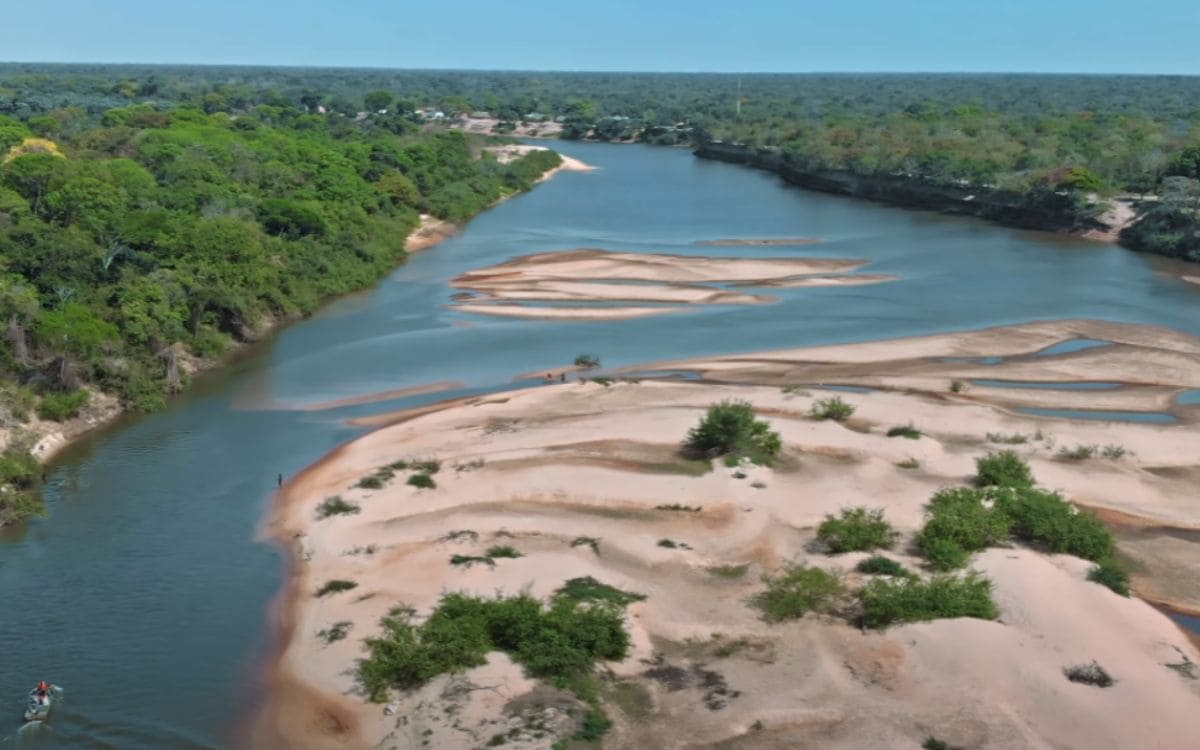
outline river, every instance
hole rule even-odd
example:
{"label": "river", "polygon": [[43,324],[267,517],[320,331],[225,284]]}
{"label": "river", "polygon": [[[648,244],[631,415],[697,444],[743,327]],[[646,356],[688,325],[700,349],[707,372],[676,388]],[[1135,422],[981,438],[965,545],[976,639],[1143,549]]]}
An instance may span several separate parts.
{"label": "river", "polygon": [[[562,151],[601,168],[593,173],[567,173],[480,216],[460,235],[415,256],[374,289],[333,303],[312,319],[293,326],[219,374],[210,376],[160,414],[129,420],[80,441],[55,461],[46,487],[49,516],[0,537],[0,704],[0,750],[9,747],[163,750],[235,747],[240,726],[258,703],[261,670],[272,646],[267,611],[284,577],[282,554],[255,537],[280,473],[291,474],[357,433],[341,423],[345,416],[457,396],[459,390],[331,411],[300,411],[298,405],[439,381],[463,381],[471,392],[510,387],[515,374],[568,363],[579,352],[599,353],[607,367],[708,354],[893,337],[1041,319],[1087,317],[1164,325],[1200,336],[1200,290],[1164,273],[1164,262],[1110,246],[788,188],[772,174],[697,159],[678,149],[596,144],[562,144]],[[448,310],[448,280],[464,271],[526,253],[581,247],[691,253],[868,258],[867,272],[899,275],[900,281],[869,286],[771,290],[782,298],[776,305],[698,308],[695,312],[619,322],[562,322],[490,319]],[[66,687],[66,701],[48,727],[17,734],[22,696],[41,677]],[[812,236],[825,242],[802,247],[703,248],[698,240]]]}

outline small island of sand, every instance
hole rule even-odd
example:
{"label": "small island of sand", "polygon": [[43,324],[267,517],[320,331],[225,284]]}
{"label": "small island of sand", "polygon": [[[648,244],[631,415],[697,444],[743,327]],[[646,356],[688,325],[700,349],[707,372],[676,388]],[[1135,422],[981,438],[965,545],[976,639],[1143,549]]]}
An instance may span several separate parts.
{"label": "small island of sand", "polygon": [[[1200,341],[1162,328],[1069,320],[897,340],[648,365],[692,373],[694,379],[584,379],[444,403],[376,418],[382,428],[339,448],[284,487],[269,528],[294,551],[292,579],[280,610],[283,647],[272,678],[272,700],[258,721],[259,746],[345,748],[571,747],[569,738],[601,726],[577,694],[530,676],[504,652],[493,651],[482,666],[385,693],[383,704],[368,702],[355,668],[385,614],[423,621],[447,592],[551,599],[571,586],[620,597],[631,648],[626,658],[597,666],[590,701],[604,710],[604,748],[685,747],[792,748],[919,747],[930,738],[960,748],[1187,747],[1200,732],[1200,654],[1186,635],[1152,605],[1088,580],[1092,562],[1010,540],[971,555],[968,567],[989,581],[997,619],[959,617],[870,628],[857,621],[852,593],[820,612],[774,622],[761,605],[764,580],[799,564],[830,573],[851,593],[883,577],[855,570],[870,552],[833,553],[816,534],[824,519],[852,506],[879,508],[899,536],[884,556],[924,580],[934,577],[913,541],[936,491],[971,484],[979,457],[1010,449],[1047,490],[1131,528],[1197,529],[1194,465],[1200,450],[1197,407],[1175,404],[1176,393],[1200,386]],[[782,450],[770,466],[681,455],[680,442],[714,404],[730,399],[748,402],[782,439]],[[1137,593],[1161,589],[1178,604],[1200,603],[1194,559],[1172,557],[1187,547],[1144,549],[1120,536],[1120,553],[1141,563],[1132,580]],[[1086,407],[1166,415],[1166,423],[1050,418],[1021,412],[1028,407],[1083,409],[1078,382],[1114,386],[1089,392]],[[815,418],[836,398],[853,411],[836,419]],[[1173,566],[1191,567],[1192,576],[1158,574]]]}

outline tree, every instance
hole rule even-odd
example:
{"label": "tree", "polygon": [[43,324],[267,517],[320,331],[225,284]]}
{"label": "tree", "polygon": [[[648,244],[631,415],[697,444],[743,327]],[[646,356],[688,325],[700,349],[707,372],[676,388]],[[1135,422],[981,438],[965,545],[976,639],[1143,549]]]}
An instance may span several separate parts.
{"label": "tree", "polygon": [[366,112],[376,113],[384,111],[388,109],[394,100],[393,94],[381,90],[368,93],[364,98],[364,104]]}
{"label": "tree", "polygon": [[36,292],[21,276],[0,277],[0,315],[7,320],[4,336],[12,350],[14,358],[19,365],[28,365],[27,328],[41,309]]}
{"label": "tree", "polygon": [[119,340],[119,333],[116,326],[97,317],[86,305],[68,302],[59,309],[44,312],[38,321],[36,331],[39,344],[56,354],[58,360],[57,375],[60,386],[66,390],[73,390],[76,385],[73,369],[77,360],[91,360],[97,356],[104,345]]}
{"label": "tree", "polygon": [[1166,175],[1175,176],[1200,179],[1200,145],[1186,148],[1169,162],[1166,168]]}

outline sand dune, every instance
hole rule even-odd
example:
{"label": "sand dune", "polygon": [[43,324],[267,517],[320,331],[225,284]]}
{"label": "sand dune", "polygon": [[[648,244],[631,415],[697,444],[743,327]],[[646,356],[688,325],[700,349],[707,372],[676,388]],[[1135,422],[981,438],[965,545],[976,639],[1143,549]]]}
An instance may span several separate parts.
{"label": "sand dune", "polygon": [[[1071,320],[920,338],[671,363],[701,373],[706,380],[554,384],[381,417],[392,424],[342,447],[284,488],[271,523],[272,535],[294,547],[295,567],[283,614],[285,646],[275,674],[273,701],[258,723],[263,746],[350,747],[477,747],[534,711],[566,733],[570,698],[528,681],[506,657],[395,698],[388,713],[358,696],[351,668],[381,615],[400,602],[428,613],[443,591],[549,593],[572,577],[589,576],[648,597],[627,610],[635,653],[606,669],[638,699],[639,708],[609,706],[616,723],[604,746],[614,748],[674,747],[917,747],[930,735],[960,747],[1187,747],[1200,730],[1200,685],[1164,665],[1200,657],[1186,636],[1153,607],[1086,581],[1087,562],[1014,546],[979,553],[973,565],[994,580],[1000,621],[946,620],[864,632],[835,619],[812,616],[788,624],[768,625],[746,601],[762,587],[758,576],[793,558],[848,572],[864,554],[826,556],[812,544],[823,515],[849,505],[880,506],[906,536],[920,525],[926,500],[938,488],[967,480],[991,433],[1028,434],[1029,442],[1016,446],[1041,482],[1077,501],[1160,528],[1196,526],[1199,519],[1186,472],[1200,453],[1200,435],[1183,409],[1174,425],[1049,420],[1017,414],[989,388],[951,394],[948,377],[989,377],[999,367],[1042,380],[1071,376],[1143,384],[1127,405],[1161,408],[1160,390],[1187,386],[1200,370],[1200,341],[1162,329]],[[718,462],[706,473],[678,455],[678,442],[711,403],[730,397],[749,400],[783,437],[786,452],[775,468],[743,467],[744,479]],[[810,404],[834,391],[784,389],[830,373],[888,388],[873,393],[836,393],[858,408],[850,425],[807,419]],[[356,489],[357,479],[398,458],[433,456],[443,461],[435,490],[416,490],[398,478],[379,490]],[[1121,444],[1136,451],[1122,458],[1067,462],[1056,458],[1057,448],[1078,443]],[[1062,669],[1095,659],[1119,680],[1106,690],[1067,682]],[[449,565],[451,554],[477,554],[498,541],[517,547],[525,557],[466,568]],[[1080,335],[1119,342],[1111,348],[1034,358],[1040,349]],[[361,513],[316,521],[315,505],[333,493],[361,505]],[[1190,542],[1158,548],[1151,571],[1197,556]],[[354,580],[357,590],[316,599],[312,590],[332,577]],[[353,623],[349,638],[324,646],[315,634],[338,620]],[[919,440],[885,437],[886,428],[911,422],[925,433]],[[999,366],[943,361],[943,357],[1011,357]],[[746,565],[744,576],[723,579],[708,572],[716,565]],[[1200,597],[1193,583],[1166,582],[1175,595]],[[551,737],[510,743],[518,747],[549,747]],[[701,508],[693,513],[661,509],[674,502]],[[599,539],[595,548],[571,543],[582,534]],[[658,546],[663,537],[686,543],[685,549]],[[894,557],[915,567],[902,544]],[[896,465],[911,458],[920,462],[914,471]]]}

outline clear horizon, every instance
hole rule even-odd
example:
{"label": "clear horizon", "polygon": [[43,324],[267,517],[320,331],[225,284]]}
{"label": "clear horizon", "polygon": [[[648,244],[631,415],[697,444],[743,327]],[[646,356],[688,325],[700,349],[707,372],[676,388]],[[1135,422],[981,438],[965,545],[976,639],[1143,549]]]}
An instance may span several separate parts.
{"label": "clear horizon", "polygon": [[500,6],[480,0],[463,0],[451,7],[364,0],[342,8],[317,0],[185,3],[166,4],[149,0],[116,0],[102,8],[89,0],[63,0],[52,13],[26,3],[9,8],[0,35],[0,53],[12,63],[146,64],[552,72],[789,74],[886,73],[1200,75],[1200,56],[1194,54],[1194,33],[1200,26],[1200,4],[1173,0],[1145,0],[1132,15],[1127,4],[1106,0],[1041,3],[1025,0],[975,7],[957,0],[930,0],[905,5],[869,0],[829,8],[826,4],[770,0],[739,6],[734,14],[718,0],[611,1],[602,8],[555,6],[552,15],[536,7]]}

